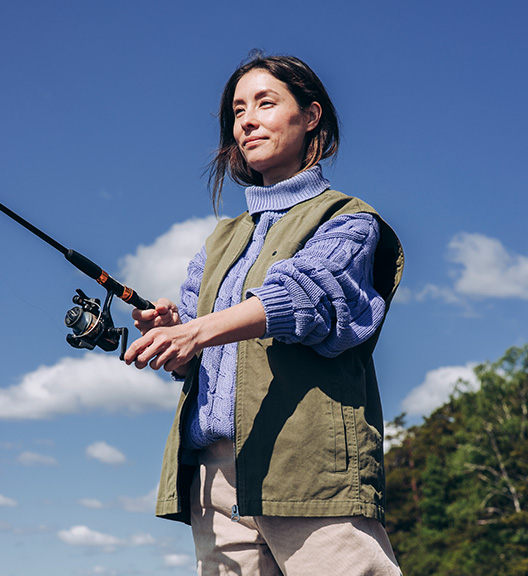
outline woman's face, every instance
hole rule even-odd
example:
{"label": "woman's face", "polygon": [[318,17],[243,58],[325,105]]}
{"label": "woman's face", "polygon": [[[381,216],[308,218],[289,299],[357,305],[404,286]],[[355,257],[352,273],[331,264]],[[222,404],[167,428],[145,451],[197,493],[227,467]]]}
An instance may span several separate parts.
{"label": "woman's face", "polygon": [[304,155],[306,134],[317,126],[321,115],[321,106],[315,101],[307,110],[301,111],[295,99],[285,84],[264,70],[255,69],[242,76],[236,87],[233,102],[233,107],[235,118],[233,130],[234,137],[243,156],[251,168],[262,175],[264,185],[268,186],[288,178],[300,171]]}

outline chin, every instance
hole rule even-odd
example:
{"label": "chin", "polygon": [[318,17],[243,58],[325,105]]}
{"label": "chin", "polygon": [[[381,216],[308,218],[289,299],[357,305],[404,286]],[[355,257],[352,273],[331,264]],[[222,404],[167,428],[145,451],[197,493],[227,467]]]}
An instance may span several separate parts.
{"label": "chin", "polygon": [[253,159],[250,162],[247,158],[246,161],[248,165],[251,169],[252,170],[259,173],[264,177],[264,173],[268,171],[268,167],[264,161],[260,161]]}

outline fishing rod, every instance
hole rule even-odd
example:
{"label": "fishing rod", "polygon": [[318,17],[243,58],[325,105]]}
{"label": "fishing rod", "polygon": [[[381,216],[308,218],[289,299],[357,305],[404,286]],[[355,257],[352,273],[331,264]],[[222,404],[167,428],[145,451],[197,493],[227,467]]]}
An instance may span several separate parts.
{"label": "fishing rod", "polygon": [[0,211],[63,254],[67,260],[83,273],[95,280],[108,291],[103,306],[98,298],[89,298],[82,290],[78,289],[72,299],[75,306],[67,312],[64,321],[67,327],[73,332],[67,335],[66,340],[72,347],[92,350],[97,346],[106,351],[113,351],[117,349],[121,340],[120,360],[123,360],[127,345],[128,331],[127,327],[119,328],[115,327],[110,311],[110,306],[114,295],[137,308],[143,310],[154,308],[153,304],[149,301],[144,299],[132,289],[118,282],[99,266],[78,252],[67,248],[4,205],[0,203]]}

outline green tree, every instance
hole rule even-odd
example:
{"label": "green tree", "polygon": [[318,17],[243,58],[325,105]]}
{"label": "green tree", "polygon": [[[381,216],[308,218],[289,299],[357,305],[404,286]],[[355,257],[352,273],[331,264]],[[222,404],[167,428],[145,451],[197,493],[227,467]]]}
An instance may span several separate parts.
{"label": "green tree", "polygon": [[460,450],[468,460],[463,465],[478,487],[482,498],[478,515],[481,523],[492,522],[527,509],[528,459],[527,429],[528,365],[528,346],[524,348],[511,348],[497,363],[480,365],[474,370],[482,386],[477,393],[461,394],[458,398],[458,403],[464,416],[465,427],[459,433]]}
{"label": "green tree", "polygon": [[393,447],[386,456],[388,501],[387,528],[404,572],[408,576],[519,576],[528,574],[528,347],[509,349],[498,362],[481,364],[474,370],[481,385],[477,392],[462,382],[449,401],[424,420],[423,424],[409,429],[400,445]]}

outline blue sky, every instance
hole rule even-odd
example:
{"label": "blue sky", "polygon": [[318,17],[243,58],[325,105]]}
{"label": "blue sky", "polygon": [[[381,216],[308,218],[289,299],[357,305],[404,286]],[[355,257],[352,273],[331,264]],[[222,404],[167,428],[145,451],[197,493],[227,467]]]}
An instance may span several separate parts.
{"label": "blue sky", "polygon": [[[4,0],[0,6],[0,200],[65,245],[82,253],[153,301],[163,294],[175,299],[188,262],[214,224],[204,171],[217,143],[216,110],[224,82],[251,48],[296,55],[308,62],[323,80],[341,116],[343,143],[337,161],[324,169],[334,188],[370,202],[397,231],[405,247],[407,265],[401,290],[392,307],[375,355],[386,420],[406,411],[414,424],[446,399],[458,377],[470,377],[473,364],[498,359],[508,347],[527,343],[528,249],[526,238],[528,99],[526,2],[511,0],[378,1],[280,2],[222,2]],[[164,445],[179,390],[164,374],[140,372],[119,362],[116,354],[77,351],[67,345],[63,318],[76,288],[102,298],[105,291],[80,274],[59,254],[0,213],[0,297],[3,303],[0,356],[0,576],[25,576],[36,571],[43,576],[192,574],[192,539],[187,527],[154,518],[152,509]],[[229,185],[221,213],[234,216],[245,209],[242,190]],[[112,313],[117,324],[131,327],[130,308],[117,302]]]}

